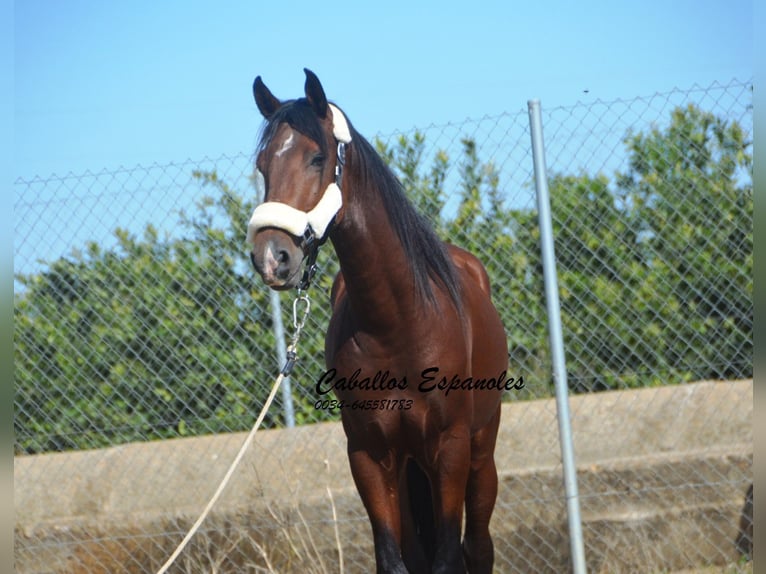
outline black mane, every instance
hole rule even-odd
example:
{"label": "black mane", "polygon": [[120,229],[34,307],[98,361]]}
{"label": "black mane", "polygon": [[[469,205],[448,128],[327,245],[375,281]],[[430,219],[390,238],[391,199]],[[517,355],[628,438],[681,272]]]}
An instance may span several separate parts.
{"label": "black mane", "polygon": [[369,142],[351,127],[353,152],[359,161],[364,184],[374,184],[378,189],[389,220],[411,265],[416,291],[420,297],[434,304],[435,299],[430,280],[446,289],[457,308],[461,308],[459,279],[445,244],[441,241],[426,218],[418,212],[406,196],[404,189],[400,181]]}
{"label": "black mane", "polygon": [[[431,280],[446,289],[458,310],[462,308],[460,296],[460,286],[457,273],[445,245],[438,237],[428,221],[418,212],[406,196],[402,184],[369,142],[354,129],[348,121],[352,136],[349,151],[357,162],[364,185],[373,185],[377,187],[389,220],[411,266],[416,292],[423,300],[435,304],[436,300],[431,285]],[[259,150],[264,148],[275,134],[279,123],[286,122],[293,128],[319,144],[323,154],[327,154],[325,140],[319,120],[307,100],[303,98],[285,103],[271,116],[263,131],[259,145]]]}

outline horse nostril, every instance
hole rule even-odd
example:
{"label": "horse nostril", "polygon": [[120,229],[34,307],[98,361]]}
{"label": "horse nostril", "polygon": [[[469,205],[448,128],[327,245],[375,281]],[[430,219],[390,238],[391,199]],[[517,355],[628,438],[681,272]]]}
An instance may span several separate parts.
{"label": "horse nostril", "polygon": [[290,272],[290,256],[287,250],[279,250],[276,258],[277,264],[276,275],[281,279],[285,279],[289,276]]}

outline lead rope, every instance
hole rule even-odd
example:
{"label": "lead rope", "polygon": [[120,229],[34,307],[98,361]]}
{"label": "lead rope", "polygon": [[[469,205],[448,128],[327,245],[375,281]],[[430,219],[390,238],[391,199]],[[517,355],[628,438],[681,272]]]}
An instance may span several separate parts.
{"label": "lead rope", "polygon": [[[249,447],[273,400],[283,379],[290,374],[297,360],[297,347],[299,338],[310,311],[310,300],[299,288],[298,293],[293,302],[293,321],[294,333],[290,344],[287,349],[287,360],[274,382],[272,389],[258,417],[223,479],[218,488],[197,520],[179,545],[162,567],[158,570],[156,574],[164,574],[186,547],[214,506],[228,484],[235,470],[241,461],[246,451]],[[298,314],[300,305],[305,305],[302,315]]]}

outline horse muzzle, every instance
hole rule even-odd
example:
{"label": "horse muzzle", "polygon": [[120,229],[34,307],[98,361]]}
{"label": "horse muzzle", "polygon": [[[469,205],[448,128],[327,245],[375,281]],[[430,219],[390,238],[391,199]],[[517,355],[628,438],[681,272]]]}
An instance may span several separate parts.
{"label": "horse muzzle", "polygon": [[284,290],[296,287],[301,277],[301,271],[303,256],[303,251],[299,246],[296,238],[279,229],[263,229],[253,237],[253,248],[250,254],[251,261],[255,269],[260,275],[264,283],[271,288],[277,290]]}

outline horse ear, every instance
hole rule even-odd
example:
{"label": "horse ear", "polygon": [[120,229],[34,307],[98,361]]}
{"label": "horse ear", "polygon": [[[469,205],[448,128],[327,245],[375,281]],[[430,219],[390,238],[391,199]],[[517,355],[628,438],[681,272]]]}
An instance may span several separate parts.
{"label": "horse ear", "polygon": [[328,108],[327,100],[321,84],[318,78],[313,72],[306,68],[303,69],[306,75],[305,92],[306,97],[317,115],[321,118],[326,117]]}
{"label": "horse ear", "polygon": [[264,84],[260,76],[255,78],[253,86],[253,92],[256,104],[259,110],[266,119],[268,119],[280,108],[282,104],[279,99],[276,98]]}

